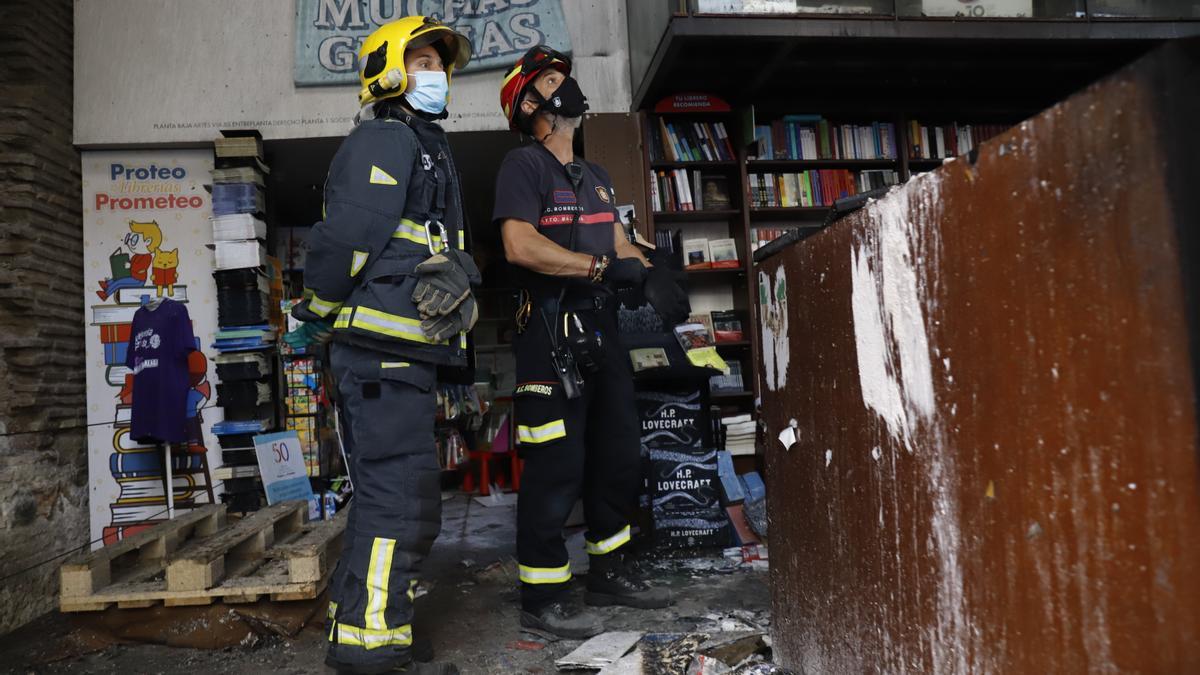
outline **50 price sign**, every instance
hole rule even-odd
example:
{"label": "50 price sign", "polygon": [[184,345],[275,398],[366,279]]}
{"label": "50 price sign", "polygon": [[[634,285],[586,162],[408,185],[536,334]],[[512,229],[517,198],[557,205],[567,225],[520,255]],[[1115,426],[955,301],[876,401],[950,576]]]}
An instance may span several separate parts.
{"label": "50 price sign", "polygon": [[286,462],[290,459],[291,451],[286,441],[284,441],[271,443],[271,451],[275,463],[278,464]]}
{"label": "50 price sign", "polygon": [[284,432],[255,436],[255,447],[261,478],[270,504],[289,499],[308,499],[312,494],[299,438],[295,431]]}

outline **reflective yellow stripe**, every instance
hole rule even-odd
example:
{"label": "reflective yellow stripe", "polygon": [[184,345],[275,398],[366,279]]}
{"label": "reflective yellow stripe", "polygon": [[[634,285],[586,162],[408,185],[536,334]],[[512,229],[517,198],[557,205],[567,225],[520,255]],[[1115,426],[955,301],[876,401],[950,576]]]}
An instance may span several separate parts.
{"label": "reflective yellow stripe", "polygon": [[410,625],[405,625],[389,630],[379,630],[350,626],[340,622],[331,633],[339,644],[363,647],[368,650],[386,646],[410,646],[412,642],[412,633]]}
{"label": "reflective yellow stripe", "polygon": [[565,583],[571,579],[570,567],[569,563],[561,567],[555,568],[542,568],[519,565],[519,573],[520,581],[531,584],[542,584]]}
{"label": "reflective yellow stripe", "polygon": [[352,308],[342,308],[339,312],[338,316],[334,324],[334,327],[340,329],[350,327],[350,320],[353,313]]}
{"label": "reflective yellow stripe", "polygon": [[566,436],[564,419],[558,419],[542,425],[534,427],[522,425],[518,425],[517,431],[519,443],[535,444],[542,443],[561,438]]}
{"label": "reflective yellow stripe", "polygon": [[[402,218],[392,234],[392,238],[402,239],[422,245],[428,245],[428,237],[426,231],[425,225],[411,220]],[[441,237],[434,234],[433,239],[435,248],[440,247],[441,241]]]}
{"label": "reflective yellow stripe", "polygon": [[418,585],[418,580],[413,578],[410,582],[409,587],[407,594],[410,601],[415,601],[416,596],[415,591]]}
{"label": "reflective yellow stripe", "polygon": [[458,248],[461,250],[465,250],[465,231],[461,229],[458,232]]}
{"label": "reflective yellow stripe", "polygon": [[305,289],[305,293],[308,297],[309,303],[309,309],[318,316],[324,317],[336,310],[340,307],[341,303],[329,301],[320,298],[309,289]]}
{"label": "reflective yellow stripe", "polygon": [[601,555],[609,553],[631,540],[631,528],[627,526],[614,535],[599,542],[594,543],[586,540],[586,549],[587,553],[595,555]]}
{"label": "reflective yellow stripe", "polygon": [[351,278],[357,275],[365,264],[369,256],[370,255],[366,252],[354,250],[353,254],[350,274]]}
{"label": "reflective yellow stripe", "polygon": [[408,362],[381,362],[381,368],[387,369],[392,368],[402,368],[409,367],[411,364]]}
{"label": "reflective yellow stripe", "polygon": [[367,599],[365,615],[365,624],[368,629],[379,631],[386,631],[384,615],[387,606],[388,590],[392,561],[396,540],[376,537],[373,541],[366,581],[367,591]]}
{"label": "reflective yellow stripe", "polygon": [[337,606],[337,602],[333,601],[328,602],[327,618],[331,619],[335,618]]}
{"label": "reflective yellow stripe", "polygon": [[[427,337],[420,327],[420,321],[360,306],[354,309],[352,317],[348,319],[347,326],[411,341],[435,345],[449,345],[447,340],[437,341]],[[335,324],[335,328],[342,326]]]}
{"label": "reflective yellow stripe", "polygon": [[465,350],[467,347],[467,336],[465,331],[460,333],[460,348]]}

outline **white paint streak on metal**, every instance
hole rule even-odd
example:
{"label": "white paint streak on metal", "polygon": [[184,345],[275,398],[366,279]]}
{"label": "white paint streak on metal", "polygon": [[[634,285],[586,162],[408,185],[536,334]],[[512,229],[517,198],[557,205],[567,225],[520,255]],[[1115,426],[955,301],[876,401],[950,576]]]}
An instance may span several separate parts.
{"label": "white paint streak on metal", "polygon": [[776,272],[774,279],[764,271],[759,273],[760,292],[765,288],[766,304],[762,309],[763,317],[761,323],[762,356],[764,365],[764,376],[769,390],[776,391],[783,389],[786,385],[788,368],[790,363],[789,326],[786,273],[782,265]]}
{"label": "white paint streak on metal", "polygon": [[[990,651],[973,633],[964,591],[956,468],[937,409],[932,372],[931,347],[927,325],[936,309],[940,245],[937,229],[940,222],[940,175],[924,174],[868,208],[869,229],[851,252],[852,306],[859,371],[864,406],[880,416],[895,444],[924,455],[924,494],[930,501],[931,532],[928,547],[934,553],[939,573],[936,625],[926,627],[934,673],[970,673],[968,654],[976,667],[991,665]],[[953,384],[947,356],[942,363],[946,370],[948,387]]]}

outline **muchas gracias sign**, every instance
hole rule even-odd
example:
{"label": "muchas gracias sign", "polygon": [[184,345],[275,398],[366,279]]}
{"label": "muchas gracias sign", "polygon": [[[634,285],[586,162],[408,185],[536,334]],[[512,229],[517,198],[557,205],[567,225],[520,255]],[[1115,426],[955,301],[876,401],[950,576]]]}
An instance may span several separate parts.
{"label": "muchas gracias sign", "polygon": [[468,37],[472,44],[472,60],[463,71],[467,72],[506,68],[532,46],[544,45],[568,54],[571,46],[560,0],[297,0],[294,81],[298,85],[354,84],[358,81],[357,54],[363,40],[378,26],[411,15],[433,16]]}

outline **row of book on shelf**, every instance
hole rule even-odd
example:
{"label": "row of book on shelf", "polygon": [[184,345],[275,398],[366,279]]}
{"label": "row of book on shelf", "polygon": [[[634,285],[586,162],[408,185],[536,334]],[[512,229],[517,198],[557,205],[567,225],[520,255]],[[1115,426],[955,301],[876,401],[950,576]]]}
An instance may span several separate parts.
{"label": "row of book on shelf", "polygon": [[751,151],[751,158],[762,160],[814,160],[821,159],[854,160],[897,159],[897,149],[895,125],[887,122],[872,122],[868,124],[833,124],[819,115],[799,114],[785,116],[768,124],[755,126],[755,143]]}
{"label": "row of book on shelf", "polygon": [[899,173],[891,170],[852,171],[843,169],[827,169],[785,173],[752,173],[748,176],[751,204],[752,208],[787,207],[814,207],[831,206],[837,199],[899,183]]}
{"label": "row of book on shelf", "polygon": [[708,122],[679,119],[668,121],[661,116],[652,118],[646,117],[645,134],[652,162],[723,161],[733,161],[737,157],[724,122]]}
{"label": "row of book on shelf", "polygon": [[781,227],[756,227],[751,229],[751,250],[754,251],[766,244],[796,229],[798,226],[785,226]]}
{"label": "row of book on shelf", "polygon": [[1003,125],[983,124],[968,124],[960,125],[956,123],[937,125],[924,125],[913,119],[910,123],[908,138],[908,149],[910,158],[929,159],[939,159],[953,157],[970,152],[980,143],[1004,131],[1007,127]]}
{"label": "row of book on shelf", "polygon": [[728,180],[726,176],[703,174],[697,170],[673,169],[653,172],[650,188],[650,198],[653,212],[666,212],[731,209]]}

